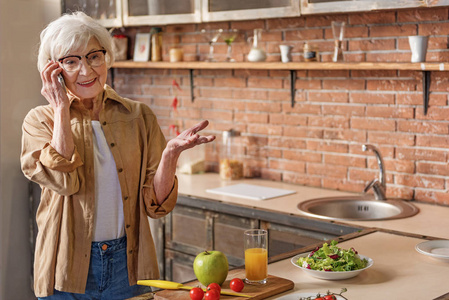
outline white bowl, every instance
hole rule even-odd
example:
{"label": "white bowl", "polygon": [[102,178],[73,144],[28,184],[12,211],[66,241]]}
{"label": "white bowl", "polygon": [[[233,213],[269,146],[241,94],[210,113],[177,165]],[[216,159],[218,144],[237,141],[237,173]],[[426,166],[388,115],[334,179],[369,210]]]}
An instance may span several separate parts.
{"label": "white bowl", "polygon": [[368,261],[368,265],[362,269],[350,271],[339,271],[333,272],[308,269],[298,265],[296,262],[301,257],[305,257],[309,255],[309,253],[303,253],[292,257],[291,261],[293,265],[299,268],[309,275],[316,278],[328,280],[340,280],[352,278],[356,276],[373,265],[373,260],[367,256],[359,255],[360,259],[365,259]]}

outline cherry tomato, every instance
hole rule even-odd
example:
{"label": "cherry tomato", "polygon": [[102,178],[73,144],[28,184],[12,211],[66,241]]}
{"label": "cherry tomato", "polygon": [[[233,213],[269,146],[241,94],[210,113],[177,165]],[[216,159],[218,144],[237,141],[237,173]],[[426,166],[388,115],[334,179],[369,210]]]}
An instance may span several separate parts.
{"label": "cherry tomato", "polygon": [[215,283],[211,283],[207,286],[207,290],[211,290],[214,289],[218,290],[219,294],[221,292],[221,288],[219,284]]}
{"label": "cherry tomato", "polygon": [[200,288],[199,287],[195,287],[191,289],[189,295],[190,293],[190,299],[193,300],[202,300],[204,295],[204,291]]}
{"label": "cherry tomato", "polygon": [[220,292],[216,289],[211,289],[207,291],[205,295],[205,300],[219,300],[220,298]]}
{"label": "cherry tomato", "polygon": [[322,297],[318,297],[320,298],[316,298],[313,300],[326,300]]}
{"label": "cherry tomato", "polygon": [[324,300],[336,300],[336,297],[333,295],[326,295],[324,298]]}
{"label": "cherry tomato", "polygon": [[233,291],[238,292],[242,291],[244,287],[244,281],[239,278],[233,278],[230,283],[230,287]]}

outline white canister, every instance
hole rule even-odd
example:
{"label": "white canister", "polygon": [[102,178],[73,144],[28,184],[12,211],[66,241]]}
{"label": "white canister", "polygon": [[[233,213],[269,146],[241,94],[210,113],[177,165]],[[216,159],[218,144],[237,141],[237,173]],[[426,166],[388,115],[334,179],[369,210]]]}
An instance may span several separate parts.
{"label": "white canister", "polygon": [[294,46],[286,45],[280,45],[281,61],[284,63],[291,62],[292,60],[291,51],[293,47]]}

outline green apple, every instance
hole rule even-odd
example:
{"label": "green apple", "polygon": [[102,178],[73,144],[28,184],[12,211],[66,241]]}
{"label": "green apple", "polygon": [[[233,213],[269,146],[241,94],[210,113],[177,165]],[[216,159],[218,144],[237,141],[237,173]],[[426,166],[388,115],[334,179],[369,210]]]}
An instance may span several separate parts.
{"label": "green apple", "polygon": [[222,252],[218,251],[205,251],[198,254],[195,259],[193,265],[194,272],[196,276],[200,283],[207,287],[211,283],[216,283],[220,285],[226,280],[228,273],[229,267],[227,258]]}

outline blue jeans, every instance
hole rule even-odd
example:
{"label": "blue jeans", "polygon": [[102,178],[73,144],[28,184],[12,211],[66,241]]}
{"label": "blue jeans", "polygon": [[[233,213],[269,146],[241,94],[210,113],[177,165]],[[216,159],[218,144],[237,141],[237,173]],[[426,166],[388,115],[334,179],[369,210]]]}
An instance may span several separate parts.
{"label": "blue jeans", "polygon": [[114,300],[112,299],[122,300],[146,293],[151,292],[150,287],[136,285],[129,286],[127,266],[126,243],[126,236],[121,238],[113,240],[100,242],[93,242],[92,244],[89,270],[85,294],[70,293],[54,290],[54,295],[37,299],[42,300]]}

